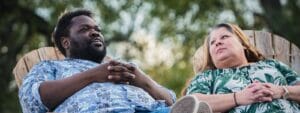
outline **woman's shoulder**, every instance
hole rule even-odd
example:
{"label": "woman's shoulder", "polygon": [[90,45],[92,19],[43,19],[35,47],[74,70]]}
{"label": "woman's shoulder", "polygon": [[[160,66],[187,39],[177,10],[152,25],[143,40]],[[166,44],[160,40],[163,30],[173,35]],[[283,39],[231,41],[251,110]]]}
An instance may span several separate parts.
{"label": "woman's shoulder", "polygon": [[207,76],[211,75],[214,70],[208,69],[210,70],[205,70],[201,72],[196,73],[196,76]]}
{"label": "woman's shoulder", "polygon": [[257,63],[261,65],[264,64],[262,65],[267,65],[271,66],[276,67],[280,65],[287,65],[278,60],[274,59],[265,59],[263,60],[262,60],[258,62]]}
{"label": "woman's shoulder", "polygon": [[266,64],[273,64],[281,62],[275,59],[265,59],[258,62],[268,63]]}

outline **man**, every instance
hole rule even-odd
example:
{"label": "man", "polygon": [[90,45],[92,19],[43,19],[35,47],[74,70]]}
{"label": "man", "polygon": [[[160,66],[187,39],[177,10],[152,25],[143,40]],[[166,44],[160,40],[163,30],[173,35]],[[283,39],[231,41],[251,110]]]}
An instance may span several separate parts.
{"label": "man", "polygon": [[159,85],[135,66],[127,63],[123,63],[115,61],[105,62],[101,62],[106,55],[106,46],[104,42],[104,38],[99,27],[94,20],[90,11],[86,10],[76,10],[76,11],[64,13],[59,19],[56,28],[53,33],[55,43],[58,48],[67,58],[63,60],[57,60],[43,61],[32,68],[28,75],[24,79],[21,87],[19,93],[20,102],[24,113],[38,113],[50,111],[59,112],[73,112],[80,113],[84,112],[91,113],[104,113],[111,112],[118,113],[122,112],[126,113],[139,112],[155,112],[167,110],[169,109],[165,106],[170,106],[175,101],[175,97],[174,93],[164,88]]}

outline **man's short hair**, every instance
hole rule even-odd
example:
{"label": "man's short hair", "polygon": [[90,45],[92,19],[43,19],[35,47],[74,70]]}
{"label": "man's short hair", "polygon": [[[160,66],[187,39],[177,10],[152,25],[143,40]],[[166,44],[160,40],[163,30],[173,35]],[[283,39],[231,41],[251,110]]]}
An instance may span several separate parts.
{"label": "man's short hair", "polygon": [[69,35],[69,31],[72,24],[71,20],[75,17],[83,15],[87,16],[92,18],[93,17],[93,13],[89,10],[83,9],[77,9],[79,10],[71,11],[67,11],[62,14],[59,18],[56,26],[52,34],[53,39],[55,44],[59,50],[63,55],[66,55],[66,52],[61,43],[61,38],[64,37],[68,37]]}

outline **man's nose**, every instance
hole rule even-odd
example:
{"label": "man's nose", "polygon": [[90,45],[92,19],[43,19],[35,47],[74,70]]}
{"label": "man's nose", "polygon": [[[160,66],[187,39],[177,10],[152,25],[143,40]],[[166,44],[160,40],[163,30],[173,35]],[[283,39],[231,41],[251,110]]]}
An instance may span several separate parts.
{"label": "man's nose", "polygon": [[92,31],[90,34],[91,37],[100,37],[100,34],[96,31]]}

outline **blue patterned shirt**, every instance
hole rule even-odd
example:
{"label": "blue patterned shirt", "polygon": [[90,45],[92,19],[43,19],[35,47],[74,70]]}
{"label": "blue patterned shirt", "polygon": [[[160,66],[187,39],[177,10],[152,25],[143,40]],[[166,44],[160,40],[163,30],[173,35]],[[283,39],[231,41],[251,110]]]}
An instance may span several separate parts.
{"label": "blue patterned shirt", "polygon": [[[164,100],[156,100],[148,93],[142,89],[131,85],[121,84],[116,84],[109,82],[102,83],[93,83],[88,85],[82,89],[78,91],[71,96],[66,99],[55,108],[53,112],[78,113],[122,113],[145,112],[152,112],[157,110],[163,108],[167,107]],[[48,111],[48,108],[42,103],[39,92],[39,88],[40,84],[44,81],[53,80],[57,80],[62,79],[87,70],[99,65],[99,64],[91,61],[78,59],[68,59],[62,60],[53,60],[43,61],[33,67],[26,77],[24,78],[23,83],[19,91],[19,96],[22,109],[24,113],[39,113]],[[173,91],[169,91],[170,95],[172,95],[174,102],[176,97]]]}

